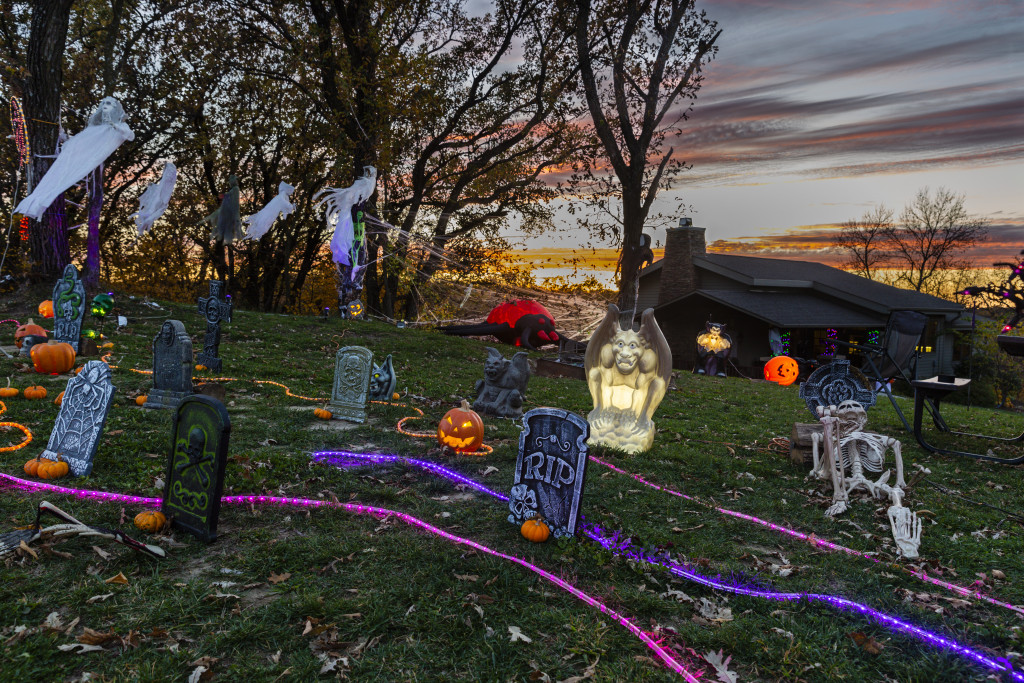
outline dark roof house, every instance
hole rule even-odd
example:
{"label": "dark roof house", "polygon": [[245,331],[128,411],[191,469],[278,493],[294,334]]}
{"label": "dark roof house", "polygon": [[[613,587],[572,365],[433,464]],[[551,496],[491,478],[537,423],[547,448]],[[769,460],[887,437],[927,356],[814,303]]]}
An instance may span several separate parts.
{"label": "dark roof house", "polygon": [[734,345],[733,362],[746,372],[756,372],[770,354],[769,335],[773,328],[790,355],[821,361],[847,352],[830,341],[880,341],[890,314],[897,310],[915,310],[928,316],[930,322],[919,346],[918,376],[925,377],[942,372],[951,374],[954,357],[954,330],[963,310],[962,305],[925,294],[889,286],[820,263],[707,253],[704,228],[688,226],[668,230],[664,258],[641,270],[637,309],[655,308],[656,317],[672,347],[675,367],[690,369],[696,364],[696,337],[709,319],[725,325]]}

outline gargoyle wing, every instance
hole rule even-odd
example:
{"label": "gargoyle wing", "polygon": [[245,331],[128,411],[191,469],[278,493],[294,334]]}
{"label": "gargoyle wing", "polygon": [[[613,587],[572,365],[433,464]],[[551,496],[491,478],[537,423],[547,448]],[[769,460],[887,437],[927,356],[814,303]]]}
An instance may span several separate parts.
{"label": "gargoyle wing", "polygon": [[[672,355],[669,345],[654,316],[654,308],[648,308],[642,313],[640,330],[638,334],[644,339],[655,352],[659,361],[656,373],[664,380],[666,389],[671,379],[672,363]],[[658,397],[656,404],[660,401],[662,397]]]}
{"label": "gargoyle wing", "polygon": [[603,346],[611,341],[614,336],[619,330],[619,308],[612,302],[608,307],[608,312],[604,319],[592,335],[588,342],[584,360],[585,369],[589,373],[590,369],[600,364],[600,357]]}

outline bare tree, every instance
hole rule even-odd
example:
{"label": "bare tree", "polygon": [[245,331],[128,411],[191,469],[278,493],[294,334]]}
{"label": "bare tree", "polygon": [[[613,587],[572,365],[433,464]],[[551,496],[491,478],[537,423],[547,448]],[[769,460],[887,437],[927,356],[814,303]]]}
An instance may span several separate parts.
{"label": "bare tree", "polygon": [[617,193],[621,199],[622,251],[619,287],[619,309],[630,310],[634,307],[637,280],[643,254],[642,231],[658,192],[687,167],[667,141],[680,133],[702,81],[701,70],[717,51],[715,43],[722,31],[702,12],[695,11],[694,0],[575,0],[576,51],[586,100],[601,147],[618,183]]}
{"label": "bare tree", "polygon": [[985,240],[987,235],[987,221],[982,218],[970,216],[964,207],[965,197],[940,187],[933,196],[927,187],[918,192],[913,201],[904,208],[897,223],[885,229],[884,234],[892,252],[891,265],[897,272],[897,282],[917,291],[932,293],[947,271],[968,269],[971,265],[963,256],[967,250]]}
{"label": "bare tree", "polygon": [[886,237],[886,231],[894,225],[894,212],[883,205],[879,205],[867,212],[858,220],[852,220],[844,223],[834,241],[834,248],[844,255],[845,259],[842,265],[844,269],[869,279],[875,279],[877,269],[884,266],[891,256],[890,246]]}

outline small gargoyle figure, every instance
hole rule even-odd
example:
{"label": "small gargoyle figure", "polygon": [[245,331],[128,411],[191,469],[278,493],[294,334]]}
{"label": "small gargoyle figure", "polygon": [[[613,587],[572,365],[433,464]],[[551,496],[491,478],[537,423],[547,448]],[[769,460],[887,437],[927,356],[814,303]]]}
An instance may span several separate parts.
{"label": "small gargoyle figure", "polygon": [[487,347],[488,356],[485,362],[485,379],[476,381],[477,398],[473,404],[473,410],[502,417],[518,418],[522,416],[522,407],[530,372],[527,352],[516,353],[511,360],[505,359],[497,349]]}
{"label": "small gargoyle figure", "polygon": [[397,382],[397,377],[395,373],[392,361],[392,356],[389,354],[381,365],[374,367],[370,380],[369,389],[369,399],[373,401],[390,402],[394,393]]}

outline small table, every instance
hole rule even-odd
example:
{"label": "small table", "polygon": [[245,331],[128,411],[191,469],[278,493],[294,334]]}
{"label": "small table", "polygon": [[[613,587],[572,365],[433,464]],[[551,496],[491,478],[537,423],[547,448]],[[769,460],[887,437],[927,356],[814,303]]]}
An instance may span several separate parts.
{"label": "small table", "polygon": [[940,411],[941,401],[950,394],[968,385],[971,380],[967,378],[958,378],[950,376],[935,376],[921,380],[915,380],[911,382],[915,390],[914,419],[914,434],[918,443],[929,452],[964,456],[976,459],[1011,464],[1024,463],[1024,455],[1014,458],[1002,458],[991,455],[973,453],[941,448],[929,444],[922,435],[922,421],[925,408],[930,413],[936,428],[941,431],[956,435],[973,437],[1006,442],[1015,442],[1024,441],[1024,433],[1016,437],[1006,438],[971,433],[957,432],[950,429],[941,416]]}

